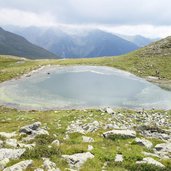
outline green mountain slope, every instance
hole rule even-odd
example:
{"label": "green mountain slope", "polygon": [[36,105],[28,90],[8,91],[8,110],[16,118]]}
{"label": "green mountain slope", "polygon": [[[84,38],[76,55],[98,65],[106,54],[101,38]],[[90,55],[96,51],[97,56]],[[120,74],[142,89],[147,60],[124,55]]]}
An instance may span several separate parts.
{"label": "green mountain slope", "polygon": [[0,54],[7,55],[12,55],[16,56],[25,57],[32,59],[36,59],[51,58],[56,58],[57,56],[50,52],[46,50],[31,43],[24,38],[15,34],[11,33],[6,31],[1,28],[0,29]]}

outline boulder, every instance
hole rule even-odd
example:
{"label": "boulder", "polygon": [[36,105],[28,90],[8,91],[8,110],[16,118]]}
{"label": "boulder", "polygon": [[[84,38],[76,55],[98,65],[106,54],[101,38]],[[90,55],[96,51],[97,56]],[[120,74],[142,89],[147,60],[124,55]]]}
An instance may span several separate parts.
{"label": "boulder", "polygon": [[111,137],[116,135],[119,136],[123,137],[124,138],[135,138],[136,136],[136,132],[132,130],[110,130],[112,131],[108,131],[104,133],[103,132],[103,137],[106,138],[111,138]]}
{"label": "boulder", "polygon": [[164,151],[169,153],[170,152],[171,154],[171,143],[169,142],[167,143],[157,144],[155,147],[156,150],[159,151]]}
{"label": "boulder", "polygon": [[16,137],[17,136],[16,132],[8,133],[4,132],[0,132],[0,136],[1,136],[5,138],[9,138]]}
{"label": "boulder", "polygon": [[166,167],[164,165],[150,157],[146,157],[145,159],[144,157],[142,161],[137,161],[136,164],[149,164],[154,165],[160,167]]}
{"label": "boulder", "polygon": [[15,139],[8,139],[5,141],[6,145],[16,148],[17,146],[17,140]]}
{"label": "boulder", "polygon": [[94,157],[94,155],[89,152],[85,152],[87,153],[79,153],[71,155],[62,155],[63,158],[66,159],[71,169],[78,169],[78,171],[80,167],[89,159],[95,158]]}
{"label": "boulder", "polygon": [[25,170],[32,165],[33,161],[31,160],[24,160],[26,161],[22,161],[12,166],[6,168],[2,171],[21,171]]}
{"label": "boulder", "polygon": [[27,137],[22,140],[24,141],[28,141],[32,140],[38,135],[49,135],[48,131],[44,130],[46,129],[40,128],[41,124],[41,122],[36,122],[30,125],[25,126],[21,128],[20,128],[19,132],[25,134],[29,135]]}
{"label": "boulder", "polygon": [[32,132],[37,130],[41,125],[41,122],[36,122],[34,123],[20,128],[19,132],[22,133],[28,134],[32,134]]}
{"label": "boulder", "polygon": [[115,157],[115,162],[122,162],[123,160],[123,155],[119,154],[118,153]]}
{"label": "boulder", "polygon": [[10,160],[7,158],[4,159],[0,161],[0,170],[3,170],[9,162]]}
{"label": "boulder", "polygon": [[44,169],[48,171],[60,171],[60,169],[56,168],[56,164],[53,162],[49,160],[51,159],[47,158],[43,158],[44,161],[43,164]]}
{"label": "boulder", "polygon": [[82,136],[83,140],[83,142],[87,142],[85,143],[90,142],[94,142],[94,139],[90,137],[84,136]]}
{"label": "boulder", "polygon": [[136,138],[135,141],[136,143],[142,146],[144,146],[149,149],[152,148],[153,145],[151,141],[150,143],[150,141],[143,138],[139,139],[141,138]]}
{"label": "boulder", "polygon": [[0,149],[0,160],[2,160],[6,158],[11,159],[16,159],[20,158],[20,157],[25,151],[25,149],[11,149],[4,148]]}

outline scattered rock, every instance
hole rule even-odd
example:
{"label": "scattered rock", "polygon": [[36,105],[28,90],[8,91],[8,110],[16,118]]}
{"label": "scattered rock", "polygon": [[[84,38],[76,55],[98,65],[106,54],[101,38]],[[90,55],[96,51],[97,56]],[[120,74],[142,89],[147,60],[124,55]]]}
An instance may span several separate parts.
{"label": "scattered rock", "polygon": [[150,164],[160,167],[166,167],[164,165],[150,157],[146,157],[145,159],[144,157],[142,161],[137,161],[136,164]]}
{"label": "scattered rock", "polygon": [[114,114],[114,111],[109,107],[108,106],[105,110],[105,112],[107,112],[109,114]]}
{"label": "scattered rock", "polygon": [[12,166],[8,167],[2,171],[22,171],[26,169],[32,165],[33,161],[31,160],[24,160],[26,161],[22,161]]}
{"label": "scattered rock", "polygon": [[89,152],[85,152],[87,153],[79,153],[71,155],[62,155],[62,157],[66,159],[71,169],[76,169],[74,168],[78,169],[89,159],[95,158],[94,157],[94,155]]}
{"label": "scattered rock", "polygon": [[117,154],[115,158],[115,162],[123,162],[123,155],[119,154]]}
{"label": "scattered rock", "polygon": [[90,137],[84,136],[82,136],[83,140],[83,142],[87,142],[85,143],[90,142],[94,142],[94,139]]}
{"label": "scattered rock", "polygon": [[4,132],[0,132],[0,136],[1,136],[5,138],[9,138],[16,137],[17,136],[16,132],[8,133]]}
{"label": "scattered rock", "polygon": [[104,139],[105,138],[109,138],[115,135],[118,135],[124,138],[135,138],[136,136],[136,132],[132,130],[111,130],[113,131],[108,131],[104,133],[103,134]]}
{"label": "scattered rock", "polygon": [[52,143],[52,145],[59,146],[60,144],[59,140],[54,140]]}
{"label": "scattered rock", "polygon": [[8,139],[5,141],[6,145],[16,148],[17,146],[17,140],[15,139]]}
{"label": "scattered rock", "polygon": [[4,159],[0,161],[0,170],[3,170],[9,162],[10,160],[7,158]]}
{"label": "scattered rock", "polygon": [[2,160],[6,158],[11,159],[16,159],[20,158],[20,157],[25,151],[25,149],[11,149],[4,148],[0,149],[0,160]]}
{"label": "scattered rock", "polygon": [[86,150],[91,151],[93,150],[93,146],[92,145],[88,145],[88,149]]}
{"label": "scattered rock", "polygon": [[151,141],[150,143],[150,141],[143,138],[139,139],[141,138],[136,138],[135,141],[137,144],[144,146],[149,149],[152,148],[153,145]]}

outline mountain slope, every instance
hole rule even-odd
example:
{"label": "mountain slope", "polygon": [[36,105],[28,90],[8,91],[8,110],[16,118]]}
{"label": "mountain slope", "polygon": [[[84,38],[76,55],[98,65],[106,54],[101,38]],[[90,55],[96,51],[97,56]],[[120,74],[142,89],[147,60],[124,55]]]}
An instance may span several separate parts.
{"label": "mountain slope", "polygon": [[124,54],[134,50],[138,49],[138,46],[113,34],[98,30],[93,30],[79,31],[75,31],[75,33],[69,33],[64,30],[61,30],[57,28],[44,28],[34,27],[30,27],[28,28],[15,28],[10,30],[12,30],[16,33],[21,35],[33,43],[45,48],[46,49],[64,58],[72,58],[89,57],[114,56]]}
{"label": "mountain slope", "polygon": [[0,54],[3,55],[12,55],[16,56],[25,57],[32,59],[52,58],[58,57],[57,56],[50,52],[46,50],[31,43],[24,38],[18,35],[11,33],[0,28]]}

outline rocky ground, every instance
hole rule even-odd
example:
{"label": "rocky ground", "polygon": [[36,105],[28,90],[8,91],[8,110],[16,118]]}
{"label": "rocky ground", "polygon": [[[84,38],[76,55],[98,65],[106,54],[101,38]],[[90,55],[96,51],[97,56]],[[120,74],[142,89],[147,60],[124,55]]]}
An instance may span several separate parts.
{"label": "rocky ground", "polygon": [[171,170],[171,111],[155,111],[157,110],[146,111],[114,110],[109,108],[98,110],[84,110],[54,111],[46,111],[42,112],[38,111],[33,111],[27,112],[4,108],[1,107],[0,120],[0,170],[7,171],[33,170],[38,171],[57,171],[68,170],[72,171],[76,170],[87,171],[106,171],[111,170],[122,171],[126,170],[141,171]]}

